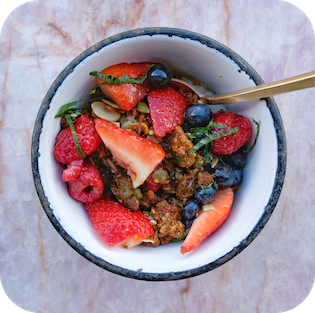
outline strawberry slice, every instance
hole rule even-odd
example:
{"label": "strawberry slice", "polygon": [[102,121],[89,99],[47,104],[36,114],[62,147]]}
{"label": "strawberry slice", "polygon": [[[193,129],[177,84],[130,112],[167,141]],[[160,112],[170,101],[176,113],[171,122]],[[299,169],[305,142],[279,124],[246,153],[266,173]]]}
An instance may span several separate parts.
{"label": "strawberry slice", "polygon": [[89,213],[91,220],[92,220],[97,231],[102,237],[107,244],[111,247],[121,245],[125,248],[129,248],[141,244],[143,240],[153,236],[154,230],[148,219],[146,217],[141,211],[133,211],[126,208],[118,202],[106,196],[105,196],[94,202],[86,204],[85,207]]}
{"label": "strawberry slice", "polygon": [[[252,133],[251,122],[245,117],[236,113],[221,110],[215,114],[213,118],[213,122],[226,125],[226,128],[222,130],[227,131],[237,126],[239,130],[235,133],[220,138],[213,141],[211,148],[211,152],[215,154],[222,155],[229,155],[241,148],[249,139]],[[221,131],[221,129],[217,131]]]}
{"label": "strawberry slice", "polygon": [[184,96],[179,93],[174,89],[169,87],[159,90],[152,90],[149,92],[147,97],[154,129],[156,137],[164,137],[168,133],[174,130],[176,126],[183,124],[184,120],[184,114],[188,106]]}
{"label": "strawberry slice", "polygon": [[198,216],[194,220],[190,230],[184,242],[181,247],[181,253],[184,254],[195,249],[198,245],[212,233],[219,228],[222,224],[227,218],[229,216],[234,197],[234,193],[230,187],[223,190],[218,190],[216,194],[215,198],[211,204],[203,205],[207,208],[211,208],[207,211],[204,211],[204,207],[200,212]]}
{"label": "strawberry slice", "polygon": [[102,140],[120,166],[128,169],[128,174],[131,178],[133,183],[133,187],[136,188],[143,184],[156,167],[165,157],[165,152],[160,146],[149,139],[140,136],[132,132],[120,128],[113,124],[101,119],[95,119],[95,127]]}
{"label": "strawberry slice", "polygon": [[[101,89],[104,94],[124,110],[130,110],[134,107],[146,96],[149,89],[149,85],[146,79],[142,84],[134,84],[124,83],[121,85],[108,85],[104,84],[100,86]],[[138,78],[145,74],[145,73],[151,65],[150,63],[121,63],[109,67],[100,72],[105,75],[111,75],[117,78],[127,74],[131,78]],[[97,78],[97,83],[100,84],[103,82],[102,80]]]}

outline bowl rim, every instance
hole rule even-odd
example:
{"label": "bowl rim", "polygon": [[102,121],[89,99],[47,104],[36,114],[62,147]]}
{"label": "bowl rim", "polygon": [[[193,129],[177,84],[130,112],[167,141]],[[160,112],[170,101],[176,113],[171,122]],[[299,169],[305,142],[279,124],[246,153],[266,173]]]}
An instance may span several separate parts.
{"label": "bowl rim", "polygon": [[157,35],[166,35],[197,41],[210,48],[215,49],[234,61],[256,84],[260,84],[264,83],[263,81],[253,68],[239,55],[223,44],[215,40],[204,35],[187,30],[177,28],[159,27],[151,27],[130,30],[114,35],[95,44],[84,51],[68,64],[51,85],[40,106],[34,125],[31,146],[31,163],[35,187],[42,206],[47,216],[54,227],[61,236],[71,247],[88,260],[102,268],[111,272],[125,277],[149,281],[167,281],[184,279],[196,276],[212,270],[222,265],[234,257],[247,247],[256,237],[266,224],[275,208],[283,186],[286,168],[287,156],[286,141],[284,128],[281,116],[279,110],[273,97],[264,98],[266,105],[270,111],[274,123],[277,140],[278,154],[276,174],[272,193],[261,217],[248,236],[244,239],[228,253],[216,260],[203,266],[189,270],[177,272],[155,273],[150,273],[130,270],[111,264],[91,253],[65,231],[55,216],[51,208],[44,191],[39,172],[38,159],[40,155],[39,148],[39,141],[43,126],[43,122],[47,111],[50,107],[50,103],[61,84],[77,65],[90,55],[98,51],[106,46],[121,40],[146,35],[152,36]]}

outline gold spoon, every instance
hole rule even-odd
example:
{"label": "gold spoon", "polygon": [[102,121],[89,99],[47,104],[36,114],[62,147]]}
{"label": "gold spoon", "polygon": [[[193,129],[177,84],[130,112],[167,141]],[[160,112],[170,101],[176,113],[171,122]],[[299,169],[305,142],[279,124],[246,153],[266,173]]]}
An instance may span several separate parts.
{"label": "gold spoon", "polygon": [[260,99],[275,95],[308,88],[315,87],[315,71],[311,72],[289,78],[269,83],[261,84],[256,86],[227,93],[216,95],[212,95],[208,96],[201,93],[191,84],[187,82],[180,79],[172,79],[172,84],[175,84],[177,86],[183,85],[189,88],[194,92],[202,99],[206,99],[209,104],[222,104],[233,103],[251,100],[256,99]]}

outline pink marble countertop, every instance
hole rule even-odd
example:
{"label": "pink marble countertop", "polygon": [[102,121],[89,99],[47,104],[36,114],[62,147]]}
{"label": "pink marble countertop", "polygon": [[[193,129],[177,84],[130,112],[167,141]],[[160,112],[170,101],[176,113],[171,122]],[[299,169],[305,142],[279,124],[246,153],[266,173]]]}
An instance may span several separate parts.
{"label": "pink marble countertop", "polygon": [[256,239],[240,254],[222,266],[208,273],[186,280],[167,282],[148,282],[129,279],[108,272],[92,264],[72,249],[59,235],[49,221],[41,207],[33,183],[30,158],[31,150],[30,145],[34,122],[43,97],[58,74],[77,55],[96,42],[125,30],[154,26],[176,27],[198,32],[217,40],[230,47],[248,61],[266,82],[304,73],[315,69],[315,48],[314,33],[311,23],[301,10],[283,1],[269,0],[166,0],[162,1],[152,0],[40,0],[22,5],[11,14],[5,23],[0,36],[0,195],[0,272],[3,288],[12,301],[23,309],[34,312],[74,312],[79,313],[96,312],[217,312],[275,312],[291,310],[302,302],[308,295],[313,285],[315,273],[315,211],[313,207],[315,202],[314,181],[315,131],[314,88],[274,97],[282,115],[286,131],[288,158],[286,179],[280,199],[268,223]]}

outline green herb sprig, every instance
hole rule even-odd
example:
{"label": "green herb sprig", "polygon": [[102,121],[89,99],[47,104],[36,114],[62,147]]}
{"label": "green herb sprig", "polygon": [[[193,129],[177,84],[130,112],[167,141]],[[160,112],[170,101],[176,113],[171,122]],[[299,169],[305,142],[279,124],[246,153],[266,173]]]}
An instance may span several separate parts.
{"label": "green herb sprig", "polygon": [[183,160],[184,156],[178,157],[175,153],[172,148],[170,150],[173,158],[174,158],[177,163],[179,163]]}
{"label": "green herb sprig", "polygon": [[198,158],[198,156],[196,156],[195,159],[195,164],[196,168],[199,168],[203,166],[203,164],[199,163]]}
{"label": "green herb sprig", "polygon": [[180,237],[173,240],[171,241],[173,242],[177,242],[181,241],[186,238],[186,237],[190,230],[190,228],[189,228],[185,230],[184,234]]}
{"label": "green herb sprig", "polygon": [[218,191],[218,186],[216,182],[214,181],[212,182],[208,185],[199,185],[201,189],[208,189],[212,187],[213,185]]}
{"label": "green herb sprig", "polygon": [[82,152],[82,151],[80,146],[78,140],[74,126],[72,119],[69,114],[67,114],[64,116],[68,123],[75,143],[76,148],[79,154],[84,158],[87,156]]}
{"label": "green herb sprig", "polygon": [[111,75],[105,75],[97,71],[94,71],[90,72],[90,75],[94,76],[99,79],[100,79],[105,83],[103,84],[112,85],[120,85],[124,83],[133,84],[142,84],[147,77],[147,74],[150,69],[157,64],[152,64],[148,69],[141,77],[137,78],[130,78],[129,75],[125,74],[125,75],[119,77],[115,77]]}
{"label": "green herb sprig", "polygon": [[[214,128],[215,129],[224,129],[227,127],[223,124],[219,124],[212,121],[210,121],[208,125],[205,127],[192,128],[189,137],[191,140],[194,139],[200,139],[194,146],[191,150],[191,152],[196,152],[202,148],[202,147],[206,146],[202,154],[207,159],[207,161],[210,156],[209,152],[209,144],[213,142],[212,141],[231,134],[235,133],[240,129],[237,127],[232,128],[227,131],[222,131],[217,133],[213,133]],[[201,139],[199,138],[202,137]]]}
{"label": "green herb sprig", "polygon": [[253,121],[256,125],[256,133],[255,137],[254,142],[248,149],[244,150],[243,149],[243,153],[248,153],[252,151],[255,146],[259,135],[260,127],[259,123],[253,118],[252,119]]}
{"label": "green herb sprig", "polygon": [[94,88],[83,96],[82,98],[76,101],[62,105],[55,116],[55,118],[63,117],[67,114],[74,118],[80,116],[82,110],[88,102],[87,102],[82,106],[80,108],[76,107],[78,105],[88,96],[95,93],[96,89],[100,86],[98,84],[98,86]]}

